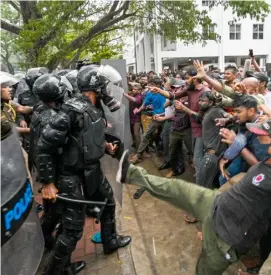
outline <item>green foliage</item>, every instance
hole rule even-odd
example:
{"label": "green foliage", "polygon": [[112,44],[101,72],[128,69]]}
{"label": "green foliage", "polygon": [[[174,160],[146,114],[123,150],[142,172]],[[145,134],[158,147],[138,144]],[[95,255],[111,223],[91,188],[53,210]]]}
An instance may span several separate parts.
{"label": "green foliage", "polygon": [[[27,66],[45,65],[52,69],[59,64],[69,66],[75,59],[87,56],[96,61],[105,58],[112,58],[120,55],[123,45],[121,37],[132,34],[133,29],[146,32],[159,34],[172,41],[179,39],[186,43],[205,42],[206,37],[219,41],[220,37],[217,33],[208,32],[207,36],[205,31],[216,25],[208,15],[208,10],[199,8],[194,0],[180,1],[170,1],[156,0],[152,1],[140,0],[122,1],[116,2],[104,0],[88,0],[82,1],[26,1],[18,3],[18,1],[7,1],[1,4],[2,19],[8,22],[22,27],[19,38],[14,43],[27,58]],[[224,9],[232,8],[235,20],[248,16],[257,20],[263,20],[270,11],[267,3],[263,1],[240,1],[230,0],[226,1],[216,0],[213,5],[223,5]],[[25,13],[21,17],[20,10]],[[23,4],[26,9],[21,9]],[[21,23],[24,18],[24,24]]]}

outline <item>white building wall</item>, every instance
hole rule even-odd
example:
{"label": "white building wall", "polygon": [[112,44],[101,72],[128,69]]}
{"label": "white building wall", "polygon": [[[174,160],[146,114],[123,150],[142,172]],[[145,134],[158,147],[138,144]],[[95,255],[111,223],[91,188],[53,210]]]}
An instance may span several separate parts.
{"label": "white building wall", "polygon": [[[249,49],[253,49],[255,56],[266,56],[266,62],[271,62],[271,14],[265,19],[264,26],[264,39],[259,40],[253,39],[253,24],[262,23],[248,18],[240,20],[235,24],[241,24],[241,40],[230,40],[229,36],[230,30],[229,22],[233,21],[233,17],[231,9],[225,11],[221,5],[217,7],[213,7],[209,12],[209,15],[217,25],[215,30],[221,37],[221,42],[219,43],[211,40],[207,41],[207,45],[203,47],[201,43],[191,44],[187,46],[178,40],[175,46],[176,50],[171,50],[175,47],[169,43],[165,49],[163,46],[163,41],[161,41],[161,37],[156,35],[153,36],[154,42],[154,50],[153,54],[155,69],[156,72],[161,72],[163,67],[162,63],[162,59],[170,58],[175,59],[182,58],[191,59],[199,57],[203,57],[218,58],[220,70],[224,68],[225,57],[229,56],[239,58],[237,63],[241,63],[240,56],[244,57],[248,56]],[[140,34],[136,42],[136,46],[144,43],[144,52],[142,48],[142,44],[137,53],[138,67],[138,72],[151,70],[151,65],[149,61],[150,51],[150,42],[149,35],[145,34]],[[172,60],[173,68],[177,66],[176,62]],[[197,0],[199,6],[201,6],[201,0]],[[201,8],[209,10],[208,7],[203,7]],[[260,60],[261,64],[264,60]],[[267,1],[271,3],[271,0]]]}

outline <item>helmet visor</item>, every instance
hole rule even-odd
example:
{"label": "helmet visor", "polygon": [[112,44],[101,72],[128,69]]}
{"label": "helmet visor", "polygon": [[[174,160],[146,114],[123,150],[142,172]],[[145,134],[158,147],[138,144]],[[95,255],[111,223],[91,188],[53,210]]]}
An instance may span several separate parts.
{"label": "helmet visor", "polygon": [[12,86],[18,83],[19,82],[19,78],[18,78],[13,75],[6,72],[2,72],[1,70],[0,75],[0,85],[2,86],[6,85],[4,86]]}
{"label": "helmet visor", "polygon": [[65,76],[61,76],[60,86],[64,88],[64,89],[69,91],[72,92],[73,90],[73,88],[71,84]]}
{"label": "helmet visor", "polygon": [[116,70],[112,67],[108,65],[101,65],[99,69],[97,74],[98,76],[102,76],[104,77],[114,84],[118,86],[122,86],[122,78],[120,74],[119,74],[117,70]]}

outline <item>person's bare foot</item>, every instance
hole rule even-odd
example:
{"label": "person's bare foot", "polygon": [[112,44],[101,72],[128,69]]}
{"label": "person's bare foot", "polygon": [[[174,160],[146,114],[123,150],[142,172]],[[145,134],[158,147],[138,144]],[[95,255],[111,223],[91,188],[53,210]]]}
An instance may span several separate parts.
{"label": "person's bare foot", "polygon": [[146,158],[150,158],[151,156],[151,154],[145,151],[143,153],[143,157]]}

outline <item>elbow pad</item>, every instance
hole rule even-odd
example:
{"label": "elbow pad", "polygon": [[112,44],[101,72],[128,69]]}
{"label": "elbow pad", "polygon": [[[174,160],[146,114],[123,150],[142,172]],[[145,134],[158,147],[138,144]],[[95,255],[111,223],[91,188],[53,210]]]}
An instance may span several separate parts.
{"label": "elbow pad", "polygon": [[48,154],[41,154],[39,155],[38,156],[37,169],[39,180],[40,183],[44,184],[48,184],[54,182],[55,184],[56,176],[56,163],[55,158]]}

